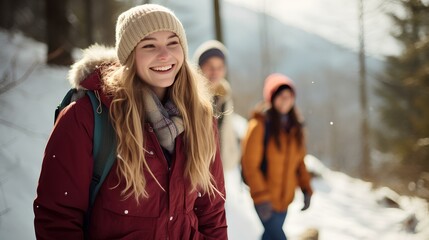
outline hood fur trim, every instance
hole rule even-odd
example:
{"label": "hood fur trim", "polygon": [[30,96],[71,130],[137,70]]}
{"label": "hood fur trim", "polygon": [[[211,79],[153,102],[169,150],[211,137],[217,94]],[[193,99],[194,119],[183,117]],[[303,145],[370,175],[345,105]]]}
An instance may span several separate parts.
{"label": "hood fur trim", "polygon": [[68,79],[72,87],[78,89],[82,88],[79,84],[90,74],[102,64],[119,62],[114,48],[110,48],[102,45],[95,44],[83,50],[83,54],[82,58],[73,64],[68,74]]}

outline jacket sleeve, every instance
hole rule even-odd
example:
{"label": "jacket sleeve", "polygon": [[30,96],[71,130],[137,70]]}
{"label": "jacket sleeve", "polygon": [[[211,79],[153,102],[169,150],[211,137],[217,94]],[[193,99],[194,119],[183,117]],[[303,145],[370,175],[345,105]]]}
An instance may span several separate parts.
{"label": "jacket sleeve", "polygon": [[244,177],[250,189],[251,195],[255,204],[258,204],[263,202],[270,201],[270,195],[268,190],[267,183],[260,169],[260,167],[263,157],[264,146],[263,142],[264,132],[264,124],[260,121],[256,119],[251,119],[248,124],[248,129],[246,134],[243,140],[242,147],[243,151],[242,160],[242,168]]}
{"label": "jacket sleeve", "polygon": [[[306,193],[312,195],[313,192],[311,186],[311,177],[308,171],[307,170],[304,159],[306,154],[306,150],[305,146],[303,146],[302,146],[300,150],[300,160],[297,167],[297,175],[298,183],[303,193],[305,192]],[[305,144],[305,141],[303,141],[303,145]]]}
{"label": "jacket sleeve", "polygon": [[301,161],[301,162],[298,167],[297,173],[298,175],[298,179],[299,185],[302,191],[311,195],[313,193],[310,182],[311,177],[306,168],[304,161]]}
{"label": "jacket sleeve", "polygon": [[37,239],[84,239],[83,226],[84,215],[88,205],[89,186],[91,181],[93,160],[92,155],[93,115],[89,99],[85,97],[70,105],[62,111],[50,136],[46,147],[39,180],[37,190],[37,195],[33,205],[35,217],[34,222],[35,231]]}
{"label": "jacket sleeve", "polygon": [[227,226],[225,210],[225,201],[226,197],[225,184],[222,164],[218,143],[217,151],[214,162],[212,164],[210,170],[213,177],[215,186],[219,193],[215,192],[215,196],[209,196],[209,194],[205,194],[197,198],[194,205],[196,210],[195,213],[198,219],[198,234],[200,235],[198,239],[203,239],[224,240],[228,239],[227,234]]}

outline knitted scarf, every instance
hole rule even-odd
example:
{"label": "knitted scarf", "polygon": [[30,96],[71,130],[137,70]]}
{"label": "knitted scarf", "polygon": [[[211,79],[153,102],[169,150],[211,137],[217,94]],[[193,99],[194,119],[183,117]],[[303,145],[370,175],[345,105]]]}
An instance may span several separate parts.
{"label": "knitted scarf", "polygon": [[147,119],[154,129],[156,135],[161,146],[163,147],[171,153],[173,152],[175,145],[175,139],[178,135],[184,131],[183,121],[179,111],[174,103],[170,99],[163,105],[154,92],[149,90],[143,97],[146,117]]}

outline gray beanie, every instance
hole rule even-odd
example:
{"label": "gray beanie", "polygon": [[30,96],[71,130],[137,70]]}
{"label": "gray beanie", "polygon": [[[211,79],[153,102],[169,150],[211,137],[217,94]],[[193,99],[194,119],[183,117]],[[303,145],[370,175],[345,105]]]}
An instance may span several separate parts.
{"label": "gray beanie", "polygon": [[137,44],[145,37],[155,32],[162,31],[170,31],[176,34],[178,37],[184,53],[185,59],[187,58],[188,50],[187,42],[184,28],[179,20],[170,9],[156,4],[146,4],[134,7],[124,12],[118,17],[116,27],[116,46],[115,46],[118,58],[121,64],[124,65],[130,54]]}

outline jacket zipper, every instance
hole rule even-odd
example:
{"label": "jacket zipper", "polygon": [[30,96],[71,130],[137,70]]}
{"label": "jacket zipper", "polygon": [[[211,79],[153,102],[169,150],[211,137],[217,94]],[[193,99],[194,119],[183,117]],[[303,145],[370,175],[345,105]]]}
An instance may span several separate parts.
{"label": "jacket zipper", "polygon": [[[165,189],[166,189],[167,201],[167,215],[166,234],[167,235],[166,240],[170,239],[169,232],[169,227],[168,227],[173,216],[170,216],[170,193],[169,189],[170,185],[171,171],[173,163],[173,161],[172,160],[171,165],[169,165],[159,142],[154,131],[153,127],[149,125],[148,130],[150,133],[151,140],[155,142],[155,148],[157,148],[156,151],[162,153],[163,162],[167,165],[167,173],[168,171],[167,178],[167,185]],[[173,156],[174,155],[170,156],[173,157]]]}

